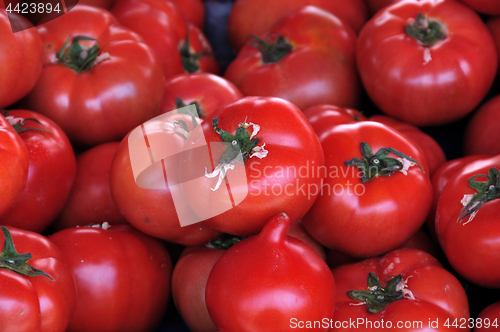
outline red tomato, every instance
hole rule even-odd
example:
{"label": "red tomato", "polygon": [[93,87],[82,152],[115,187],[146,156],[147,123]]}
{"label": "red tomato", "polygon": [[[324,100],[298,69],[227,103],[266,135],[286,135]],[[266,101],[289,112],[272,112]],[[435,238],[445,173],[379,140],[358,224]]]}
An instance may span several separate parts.
{"label": "red tomato", "polygon": [[486,22],[488,28],[495,42],[496,47],[499,61],[500,63],[500,17],[490,17]]}
{"label": "red tomato", "polygon": [[22,98],[32,89],[41,73],[42,67],[42,41],[37,31],[33,28],[13,33],[9,17],[15,22],[18,21],[18,24],[31,24],[24,18],[14,12],[7,14],[3,6],[0,10],[0,44],[2,47],[0,50],[0,61],[2,64],[2,68],[0,72],[0,108],[10,105]]}
{"label": "red tomato", "polygon": [[7,225],[39,233],[45,230],[53,221],[62,209],[67,199],[75,178],[76,166],[75,156],[71,145],[67,137],[60,127],[43,115],[27,110],[13,110],[7,112],[7,118],[17,131],[28,151],[29,167],[28,178],[22,194],[5,214],[0,217],[0,224]]}
{"label": "red tomato", "polygon": [[27,181],[29,168],[28,153],[22,140],[4,116],[0,114],[0,181],[1,185],[0,198],[0,215],[4,214],[22,194]]}
{"label": "red tomato", "polygon": [[463,277],[473,283],[485,287],[500,288],[500,267],[498,263],[500,259],[500,226],[498,222],[498,217],[500,213],[500,170],[500,155],[486,159],[481,159],[469,164],[450,178],[442,192],[438,203],[435,222],[437,236],[445,254],[453,268]]}
{"label": "red tomato", "polygon": [[[2,227],[3,236],[0,236],[0,245],[3,249],[0,259],[0,330],[4,332],[34,332],[65,331],[75,310],[76,297],[75,284],[70,270],[64,261],[62,253],[51,241],[39,234],[11,227]],[[16,259],[16,263],[12,260]]]}
{"label": "red tomato", "polygon": [[375,122],[366,121],[353,124],[338,125],[320,136],[320,141],[324,149],[326,166],[322,171],[326,176],[320,195],[302,220],[304,227],[317,241],[329,248],[354,257],[368,257],[385,253],[398,247],[408,240],[424,223],[432,202],[432,190],[425,158],[418,148],[392,128]]}
{"label": "red tomato", "polygon": [[114,225],[107,229],[92,227],[75,227],[53,234],[49,238],[61,251],[73,275],[77,291],[77,297],[75,313],[67,330],[74,331],[149,331],[160,322],[167,307],[170,294],[170,282],[172,267],[168,253],[161,241],[142,234],[129,225]]}
{"label": "red tomato", "polygon": [[[180,193],[180,187],[170,187],[166,182],[175,180],[165,177],[163,169],[164,164],[161,159],[181,153],[185,137],[175,132],[165,132],[154,118],[151,125],[144,124],[150,146],[154,146],[154,141],[159,145],[158,150],[166,153],[154,165],[141,173],[143,183],[142,187],[137,184],[134,174],[129,145],[129,138],[130,134],[126,136],[118,147],[111,167],[110,180],[112,197],[120,213],[135,227],[146,234],[172,242],[184,245],[196,245],[203,244],[217,237],[220,233],[203,223],[194,224],[182,227],[180,223],[179,214],[183,216],[191,213],[186,204],[182,207],[175,205],[172,194]],[[190,115],[169,112],[161,118],[160,124],[175,127],[174,122],[181,120],[188,124],[189,130],[193,129]],[[148,150],[143,157],[148,161],[149,157]],[[144,132],[139,131],[141,138]]]}
{"label": "red tomato", "polygon": [[324,166],[323,152],[316,134],[301,111],[294,105],[283,99],[267,97],[246,97],[215,111],[207,116],[203,123],[193,131],[184,144],[183,157],[179,165],[180,179],[187,203],[197,216],[207,224],[222,232],[237,235],[246,235],[257,234],[271,217],[282,212],[288,213],[293,223],[298,221],[312,205],[319,192],[322,179],[317,170]]}
{"label": "red tomato", "polygon": [[350,108],[345,108],[333,105],[325,104],[320,104],[308,108],[303,111],[304,114],[307,118],[315,131],[319,136],[322,132],[340,124],[353,123],[359,121],[363,121],[367,119],[360,111]]}
{"label": "red tomato", "polygon": [[[469,307],[466,294],[459,281],[450,273],[443,268],[435,258],[424,252],[413,249],[400,249],[391,252],[382,257],[368,259],[358,263],[341,266],[332,270],[337,286],[334,322],[331,331],[377,331],[393,329],[399,331],[441,331],[460,330],[451,328],[454,319],[469,319]],[[339,327],[343,324],[343,328],[335,328],[335,324]],[[471,331],[466,328],[459,331]],[[447,319],[450,326],[445,326]],[[355,324],[348,323],[355,320]]]}
{"label": "red tomato", "polygon": [[[496,74],[498,61],[493,39],[478,14],[458,1],[434,0],[411,0],[399,2],[380,11],[364,26],[359,36],[356,53],[359,72],[365,88],[370,98],[383,112],[402,120],[419,126],[445,124],[462,118],[476,107],[490,89]],[[430,24],[428,29],[421,28]]]}
{"label": "red tomato", "polygon": [[272,26],[276,22],[283,17],[305,6],[316,6],[333,14],[348,24],[354,31],[359,32],[368,18],[368,11],[363,0],[351,0],[347,1],[337,0],[275,0],[271,1],[259,0],[236,0],[233,6],[229,17],[228,26],[229,39],[234,49],[238,50],[242,48],[250,35],[259,35],[268,31]]}
{"label": "red tomato", "polygon": [[500,4],[498,1],[494,0],[459,0],[471,8],[478,12],[489,15],[500,15]]}
{"label": "red tomato", "polygon": [[245,96],[273,96],[286,99],[297,105],[301,110],[319,104],[332,104],[344,107],[355,107],[359,100],[360,87],[355,62],[356,35],[352,29],[332,14],[316,7],[309,6],[301,9],[285,17],[274,25],[268,32],[268,37],[261,41],[249,40],[226,70],[225,77],[236,85]]}
{"label": "red tomato", "polygon": [[481,312],[475,321],[474,332],[486,332],[491,331],[500,327],[500,301],[489,306],[482,311]]}
{"label": "red tomato", "polygon": [[[113,140],[120,140],[133,128],[154,116],[161,100],[164,81],[159,61],[152,50],[140,41],[139,36],[124,28],[117,25],[113,15],[101,8],[79,5],[63,16],[39,26],[39,31],[45,43],[45,65],[39,80],[26,99],[26,108],[42,113],[58,124],[65,132],[73,143],[90,146]],[[73,39],[70,43],[72,49],[80,54],[92,54],[88,58],[98,57],[90,62],[93,67],[78,72],[69,67],[81,61],[67,59],[68,54],[62,57],[67,65],[59,63],[48,63],[64,42],[71,35],[81,35],[98,39],[98,42]],[[84,45],[92,46],[91,50],[80,50]]]}
{"label": "red tomato", "polygon": [[[206,288],[206,304],[211,317],[220,331],[290,331],[294,324],[300,321],[329,320],[333,315],[334,305],[335,282],[327,265],[312,249],[302,242],[286,235],[291,220],[284,214],[280,214],[270,219],[259,235],[247,238],[235,244],[222,255],[210,272]],[[328,331],[324,327],[312,329],[314,331]]]}
{"label": "red tomato", "polygon": [[205,118],[207,114],[211,113],[217,109],[222,107],[243,97],[243,95],[235,85],[229,81],[219,76],[208,73],[193,73],[191,74],[181,74],[166,80],[162,102],[159,111],[161,113],[166,113],[188,104],[195,104],[201,118]]}
{"label": "red tomato", "polygon": [[500,94],[485,103],[474,113],[468,124],[465,132],[464,149],[466,155],[474,155],[479,154],[496,155],[500,154],[500,147],[498,143],[500,140]]}
{"label": "red tomato", "polygon": [[204,3],[200,0],[169,0],[176,4],[179,8],[187,20],[191,23],[197,26],[198,28],[202,29],[204,28],[205,12]]}
{"label": "red tomato", "polygon": [[80,226],[91,224],[97,224],[107,221],[110,225],[128,223],[120,213],[115,205],[111,195],[110,184],[110,177],[111,165],[118,146],[120,142],[111,142],[96,146],[78,155],[76,159],[76,174],[75,181],[65,205],[58,217],[51,226],[52,230],[57,231],[71,227]]}

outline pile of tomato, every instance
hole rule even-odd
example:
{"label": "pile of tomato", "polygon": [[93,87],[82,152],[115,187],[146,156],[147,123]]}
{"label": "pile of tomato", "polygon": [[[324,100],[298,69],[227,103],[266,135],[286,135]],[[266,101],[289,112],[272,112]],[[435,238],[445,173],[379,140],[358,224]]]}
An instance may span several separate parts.
{"label": "pile of tomato", "polygon": [[250,332],[307,330],[318,331],[495,331],[500,327],[500,2],[496,0],[243,0],[228,1],[176,0],[82,0],[60,6],[39,0],[41,4],[3,1],[0,5],[0,243],[0,331],[137,331]]}

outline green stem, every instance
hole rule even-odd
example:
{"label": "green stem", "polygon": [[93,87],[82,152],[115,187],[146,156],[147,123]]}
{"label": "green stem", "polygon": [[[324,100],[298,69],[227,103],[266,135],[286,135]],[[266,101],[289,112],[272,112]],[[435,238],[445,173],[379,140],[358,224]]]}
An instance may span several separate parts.
{"label": "green stem", "polygon": [[407,34],[412,37],[416,39],[421,45],[429,47],[433,45],[437,42],[446,38],[448,33],[446,25],[440,20],[436,18],[430,18],[426,16],[419,12],[416,18],[413,22],[405,25],[405,29]]}
{"label": "green stem", "polygon": [[80,41],[87,40],[96,41],[96,39],[84,36],[80,36],[74,37],[71,41],[71,36],[69,36],[65,43],[56,55],[59,63],[65,65],[73,70],[77,73],[85,72],[90,70],[99,55],[99,46],[96,44],[90,48],[86,48],[82,47],[79,43]]}
{"label": "green stem", "polygon": [[219,160],[220,163],[231,164],[238,156],[241,153],[244,162],[247,159],[259,142],[259,138],[251,138],[246,128],[241,124],[238,127],[235,134],[233,135],[223,130],[218,127],[219,120],[216,116],[213,120],[212,125],[215,131],[219,135],[225,146],[226,150],[223,154]]}
{"label": "green stem", "polygon": [[346,293],[350,298],[365,302],[370,313],[377,313],[384,309],[389,304],[403,298],[404,294],[402,290],[398,289],[398,285],[402,282],[402,274],[391,278],[387,283],[385,287],[383,287],[378,278],[372,271],[368,276],[368,290],[352,290]]}
{"label": "green stem", "polygon": [[207,55],[207,52],[191,52],[191,45],[189,39],[189,28],[186,34],[186,38],[181,44],[179,50],[181,57],[182,63],[184,70],[188,73],[194,73],[199,71],[199,61],[203,56]]}
{"label": "green stem", "polygon": [[248,236],[237,236],[228,234],[224,234],[222,238],[216,239],[210,242],[206,245],[207,247],[215,249],[226,250],[238,242],[246,238]]}
{"label": "green stem", "polygon": [[262,55],[262,59],[263,63],[267,64],[279,62],[282,58],[288,54],[293,50],[293,46],[281,35],[277,35],[277,39],[274,41],[268,41],[274,36],[266,36],[265,40],[254,35],[250,36],[255,42],[249,43],[260,51]]}

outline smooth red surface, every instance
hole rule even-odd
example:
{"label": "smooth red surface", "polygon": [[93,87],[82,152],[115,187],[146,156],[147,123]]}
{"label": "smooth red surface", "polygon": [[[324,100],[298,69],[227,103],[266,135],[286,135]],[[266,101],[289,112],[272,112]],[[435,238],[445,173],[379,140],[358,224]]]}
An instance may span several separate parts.
{"label": "smooth red surface", "polygon": [[480,107],[473,115],[468,123],[465,131],[464,144],[464,151],[465,155],[475,155],[479,154],[496,155],[500,154],[500,145],[497,143],[500,142],[500,95],[498,95],[489,100]]}

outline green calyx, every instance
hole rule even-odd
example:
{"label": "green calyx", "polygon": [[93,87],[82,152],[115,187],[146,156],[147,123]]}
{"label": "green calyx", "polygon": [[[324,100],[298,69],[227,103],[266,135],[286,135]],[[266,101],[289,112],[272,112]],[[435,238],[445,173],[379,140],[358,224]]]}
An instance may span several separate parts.
{"label": "green calyx", "polygon": [[410,23],[405,25],[405,29],[407,34],[412,37],[418,40],[419,43],[424,46],[432,46],[437,42],[446,38],[447,36],[447,29],[445,24],[440,20],[436,18],[430,18],[425,16],[421,13],[419,13],[414,21]]}
{"label": "green calyx", "polygon": [[369,144],[362,142],[360,145],[363,158],[354,158],[343,163],[347,166],[355,166],[359,168],[362,173],[361,178],[362,182],[368,182],[378,176],[388,176],[392,174],[396,171],[402,171],[404,167],[403,163],[399,160],[388,156],[391,152],[400,157],[416,164],[424,171],[421,165],[417,161],[406,155],[392,148],[382,148],[374,155]]}
{"label": "green calyx", "polygon": [[205,245],[209,248],[222,250],[226,250],[238,242],[248,237],[246,236],[236,236],[228,234],[224,234],[222,238],[219,238],[214,240]]}
{"label": "green calyx", "polygon": [[52,280],[54,280],[48,274],[29,265],[27,261],[33,257],[30,253],[19,254],[15,249],[10,231],[6,227],[2,226],[1,227],[5,239],[3,249],[0,255],[0,268],[6,269],[17,273],[21,275],[28,276],[43,276],[47,277]]}
{"label": "green calyx", "polygon": [[249,43],[260,51],[262,55],[262,59],[263,63],[267,64],[279,62],[282,58],[288,54],[293,50],[293,46],[281,35],[277,35],[277,39],[274,41],[268,41],[272,36],[267,35],[265,39],[262,39],[252,34],[251,38],[255,41]]}
{"label": "green calyx", "polygon": [[204,52],[192,52],[191,50],[189,38],[189,32],[186,33],[186,38],[183,43],[181,43],[179,50],[181,57],[182,64],[184,69],[187,73],[194,73],[199,71],[199,60],[208,53]]}
{"label": "green calyx", "polygon": [[96,39],[84,36],[80,36],[74,37],[71,41],[71,36],[69,36],[65,43],[56,55],[59,63],[63,64],[78,73],[89,71],[93,66],[96,60],[99,55],[99,47],[97,44],[89,48],[87,47],[82,47],[79,42],[85,40],[97,41]]}
{"label": "green calyx", "polygon": [[402,275],[400,275],[393,277],[387,282],[385,287],[383,287],[378,278],[372,271],[368,276],[368,290],[354,290],[347,292],[347,295],[353,299],[363,301],[367,306],[369,313],[377,313],[384,309],[389,304],[403,298],[404,294],[398,285],[402,282]]}
{"label": "green calyx", "polygon": [[259,142],[259,138],[251,138],[246,128],[241,123],[238,127],[234,135],[227,132],[223,130],[218,127],[219,120],[216,116],[213,120],[212,125],[215,131],[220,137],[226,148],[225,152],[224,152],[219,160],[220,163],[226,164],[230,164],[235,161],[237,157],[241,154],[244,162],[249,157],[252,151],[257,145]]}
{"label": "green calyx", "polygon": [[[500,172],[497,168],[491,167],[488,172],[488,175],[478,174],[480,175],[475,175],[469,179],[469,185],[474,189],[478,191],[473,197],[470,201],[463,209],[457,221],[459,223],[472,214],[478,211],[479,208],[489,201],[500,198]],[[480,177],[484,177],[489,180],[485,182],[475,180]]]}

